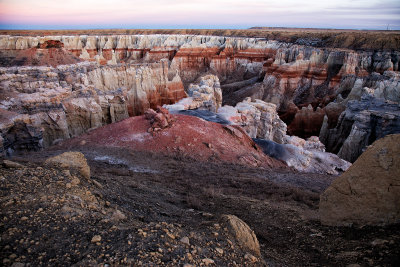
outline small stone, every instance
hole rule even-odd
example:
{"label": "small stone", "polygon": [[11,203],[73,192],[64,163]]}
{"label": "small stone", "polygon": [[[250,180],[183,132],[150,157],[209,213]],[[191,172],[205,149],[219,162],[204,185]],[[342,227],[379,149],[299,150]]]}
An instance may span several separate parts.
{"label": "small stone", "polygon": [[188,264],[184,264],[183,267],[194,267],[194,265]]}
{"label": "small stone", "polygon": [[165,234],[170,238],[173,239],[177,238],[174,236],[174,235],[168,232],[168,233]]}
{"label": "small stone", "polygon": [[9,259],[13,259],[17,258],[17,255],[15,254],[11,254],[9,257]]}
{"label": "small stone", "polygon": [[126,219],[126,217],[122,212],[117,209],[113,212],[112,218],[111,216],[111,220],[116,221],[118,221]]}
{"label": "small stone", "polygon": [[80,184],[80,181],[75,175],[73,179],[71,182],[72,186],[76,186],[76,185]]}
{"label": "small stone", "polygon": [[28,217],[24,216],[22,218],[21,216],[21,221],[24,221],[28,220]]}
{"label": "small stone", "polygon": [[8,160],[4,160],[3,162],[3,166],[6,168],[10,168],[8,169],[15,168],[21,168],[25,167],[23,165],[16,162],[15,162]]}
{"label": "small stone", "polygon": [[213,214],[205,212],[204,213],[203,211],[202,216],[209,218],[212,218],[213,216]]}
{"label": "small stone", "polygon": [[188,246],[190,246],[190,241],[188,237],[182,237],[180,240],[180,242]]}
{"label": "small stone", "polygon": [[219,254],[223,255],[224,252],[223,249],[219,248],[215,248],[215,249]]}
{"label": "small stone", "polygon": [[191,261],[193,260],[193,257],[191,253],[186,253],[186,258]]}
{"label": "small stone", "polygon": [[373,246],[377,246],[382,245],[389,242],[388,240],[379,239],[375,239],[375,240],[371,242],[372,247]]}
{"label": "small stone", "polygon": [[250,261],[254,263],[255,262],[257,261],[257,258],[251,254],[250,253],[246,253],[244,257],[245,259]]}
{"label": "small stone", "polygon": [[71,176],[70,170],[63,170],[62,172],[64,176],[69,177]]}
{"label": "small stone", "polygon": [[214,260],[208,258],[204,258],[203,260],[202,258],[202,262],[206,265],[214,264]]}
{"label": "small stone", "polygon": [[[13,267],[23,267],[27,264],[20,262],[15,262],[10,266]],[[21,258],[25,258],[23,255]]]}
{"label": "small stone", "polygon": [[102,239],[100,235],[97,235],[93,236],[93,238],[91,240],[92,243],[96,243],[101,241],[101,239]]}
{"label": "small stone", "polygon": [[43,210],[43,208],[40,208],[36,211],[38,212],[42,212]]}
{"label": "small stone", "polygon": [[72,185],[71,183],[67,183],[66,186],[67,189],[69,189],[73,186]]}
{"label": "small stone", "polygon": [[103,185],[101,185],[98,181],[94,180],[91,181],[100,189],[104,188],[103,187]]}

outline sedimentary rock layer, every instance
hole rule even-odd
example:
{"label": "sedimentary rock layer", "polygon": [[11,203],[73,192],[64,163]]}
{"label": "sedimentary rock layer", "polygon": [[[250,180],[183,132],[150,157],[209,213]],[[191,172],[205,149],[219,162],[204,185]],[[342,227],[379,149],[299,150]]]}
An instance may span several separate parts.
{"label": "sedimentary rock layer", "polygon": [[[134,89],[124,94],[113,94],[124,98],[130,115],[140,114],[148,105],[144,103],[166,103],[162,99],[173,99],[166,90],[158,88],[159,84],[163,89],[166,82],[173,91],[181,92],[181,84],[187,87],[205,74],[214,74],[220,79],[224,103],[234,106],[248,97],[275,104],[280,117],[288,126],[288,132],[303,137],[317,135],[326,115],[329,120],[329,128],[335,128],[341,113],[345,110],[345,106],[327,106],[328,104],[346,97],[354,86],[367,87],[385,95],[389,94],[396,97],[400,91],[398,71],[399,71],[400,51],[390,50],[359,51],[327,48],[318,48],[310,46],[281,42],[259,38],[249,38],[191,35],[122,35],[94,36],[82,35],[80,36],[50,36],[38,37],[0,36],[0,56],[2,65],[8,66],[18,58],[28,53],[25,62],[30,64],[35,61],[29,59],[29,51],[43,55],[44,63],[50,59],[50,53],[57,55],[57,59],[47,63],[62,64],[62,57],[66,57],[64,63],[72,63],[71,60],[94,61],[114,70],[115,75],[103,75],[100,67],[92,75],[92,83],[94,91],[114,90],[126,87],[125,82],[129,84],[132,76],[129,71],[133,64],[150,64],[163,61],[163,78],[149,81],[144,81],[155,76],[143,73],[143,85],[147,93],[145,97],[141,94],[132,96]],[[97,118],[90,118],[91,122],[77,123],[99,125]],[[73,110],[74,104],[64,106]],[[34,56],[39,60],[36,64],[41,64],[40,57]],[[154,96],[151,92],[162,91]],[[138,100],[148,97],[148,101]],[[328,144],[328,151],[333,151]]]}
{"label": "sedimentary rock layer", "polygon": [[168,80],[169,67],[167,61],[161,61],[157,63],[138,65],[110,66],[100,66],[96,63],[81,63],[73,65],[66,65],[55,68],[51,67],[24,67],[0,68],[0,89],[1,95],[0,106],[2,146],[2,151],[37,149],[51,145],[55,140],[67,138],[81,134],[89,129],[94,128],[132,116],[143,113],[147,108],[173,103],[186,95],[181,80],[177,74]]}

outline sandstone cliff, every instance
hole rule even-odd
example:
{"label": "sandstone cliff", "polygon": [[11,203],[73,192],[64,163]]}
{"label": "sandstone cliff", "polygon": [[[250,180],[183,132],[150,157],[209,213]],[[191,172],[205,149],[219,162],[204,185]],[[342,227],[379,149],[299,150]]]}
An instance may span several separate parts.
{"label": "sandstone cliff", "polygon": [[383,75],[375,74],[367,80],[350,78],[354,82],[349,92],[341,91],[347,97],[343,99],[342,94],[338,95],[337,99],[325,108],[326,112],[320,134],[320,138],[326,145],[328,150],[338,154],[341,158],[354,162],[363,151],[376,140],[392,133],[400,133],[400,84],[398,81],[399,75],[395,72],[386,71]]}

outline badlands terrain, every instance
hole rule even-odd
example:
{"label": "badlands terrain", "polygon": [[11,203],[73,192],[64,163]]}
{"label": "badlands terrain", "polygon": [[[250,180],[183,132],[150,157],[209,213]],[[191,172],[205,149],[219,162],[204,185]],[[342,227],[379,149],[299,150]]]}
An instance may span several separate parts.
{"label": "badlands terrain", "polygon": [[255,28],[247,30],[124,30],[70,31],[0,31],[0,144],[1,224],[0,254],[4,266],[44,265],[250,266],[394,266],[399,264],[400,252],[400,172],[400,34],[395,31],[360,31]]}

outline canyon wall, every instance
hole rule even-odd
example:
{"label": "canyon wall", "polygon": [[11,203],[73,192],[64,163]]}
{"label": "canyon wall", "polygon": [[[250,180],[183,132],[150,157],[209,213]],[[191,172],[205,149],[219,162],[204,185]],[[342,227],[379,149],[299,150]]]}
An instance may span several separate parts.
{"label": "canyon wall", "polygon": [[[141,114],[146,107],[158,104],[168,104],[185,96],[182,85],[186,88],[205,74],[215,74],[220,80],[224,103],[234,106],[248,97],[275,104],[280,117],[288,126],[288,133],[305,138],[320,134],[321,125],[325,125],[322,139],[325,143],[328,151],[338,153],[351,132],[351,125],[339,126],[335,134],[341,141],[327,135],[327,129],[336,128],[341,113],[345,111],[347,103],[339,106],[328,105],[340,101],[348,96],[354,87],[369,88],[377,92],[381,92],[381,96],[400,94],[399,73],[400,50],[366,50],[358,51],[346,49],[320,48],[281,42],[259,38],[249,38],[191,35],[122,35],[94,36],[82,35],[80,36],[46,36],[42,37],[0,36],[0,63],[7,68],[2,70],[3,75],[18,71],[8,67],[12,65],[53,65],[60,80],[76,78],[65,69],[72,68],[80,68],[82,61],[89,61],[94,67],[75,85],[75,81],[71,83],[71,91],[76,99],[93,98],[98,105],[118,107],[113,109],[122,114],[116,117]],[[86,126],[73,128],[89,128],[113,121],[113,116],[101,109],[102,118],[92,117],[89,122],[77,123]],[[92,106],[89,100],[70,100],[71,104],[64,101],[62,108],[74,110],[78,106]],[[14,81],[2,82],[0,90],[8,97],[21,96],[9,88]],[[48,81],[45,86],[37,85],[42,90],[41,94],[57,91],[57,82]],[[20,114],[30,113],[12,110],[3,98],[1,104],[3,109]],[[20,82],[25,94],[35,94],[26,83]],[[369,135],[362,143],[369,144],[380,135]],[[113,105],[104,95],[104,91],[113,92]],[[81,130],[69,130],[67,136],[78,134]],[[58,66],[65,63],[74,64],[61,70]],[[98,107],[87,113],[100,114]],[[85,90],[76,90],[82,83]],[[388,132],[398,131],[393,126]],[[30,79],[36,79],[35,73]],[[142,81],[133,77],[142,77]],[[84,97],[78,97],[81,91]]]}
{"label": "canyon wall", "polygon": [[90,129],[121,120],[131,116],[141,114],[147,109],[160,105],[173,103],[186,96],[179,75],[175,75],[172,79],[168,79],[168,63],[164,60],[157,63],[138,65],[110,66],[100,66],[96,63],[87,62],[70,65],[64,65],[56,67],[20,67],[0,68],[0,90],[1,94],[0,111],[1,150],[10,153],[14,150],[33,150],[48,146],[58,140],[80,135]]}
{"label": "canyon wall", "polygon": [[263,62],[274,56],[276,50],[282,46],[288,46],[288,44],[251,38],[232,38],[213,36],[167,35],[129,35],[107,36],[52,36],[36,37],[0,36],[0,50],[3,64],[24,64],[23,60],[13,61],[15,57],[21,58],[20,53],[24,54],[27,50],[40,49],[41,44],[54,40],[63,43],[63,49],[69,52],[77,58],[87,61],[96,61],[101,64],[157,62],[161,59],[167,59],[171,61],[171,69],[179,71],[183,82],[187,84],[194,81],[204,73],[209,71],[219,75],[220,81],[240,81],[247,78],[257,76],[262,68]]}

